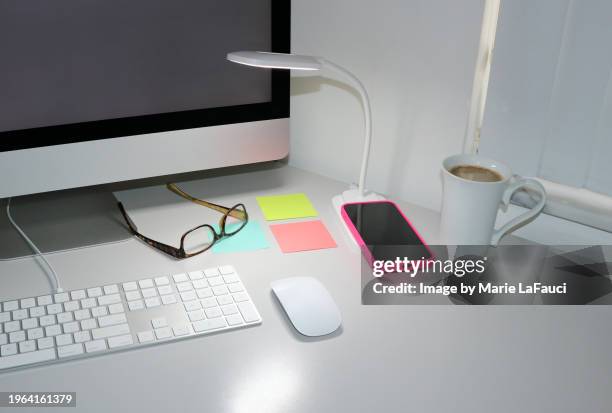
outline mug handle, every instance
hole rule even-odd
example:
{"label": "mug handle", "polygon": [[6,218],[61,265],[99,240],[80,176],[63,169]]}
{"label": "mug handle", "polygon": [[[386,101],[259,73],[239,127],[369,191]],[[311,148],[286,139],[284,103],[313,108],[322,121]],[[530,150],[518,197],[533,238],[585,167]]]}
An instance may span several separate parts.
{"label": "mug handle", "polygon": [[508,233],[515,230],[524,225],[541,213],[546,203],[546,191],[543,185],[535,179],[522,178],[518,178],[515,182],[508,187],[505,191],[502,198],[501,203],[505,208],[507,208],[514,193],[518,190],[525,187],[530,187],[540,193],[540,200],[533,208],[526,212],[511,220],[499,229],[494,231],[491,242],[491,246],[497,246],[502,237]]}

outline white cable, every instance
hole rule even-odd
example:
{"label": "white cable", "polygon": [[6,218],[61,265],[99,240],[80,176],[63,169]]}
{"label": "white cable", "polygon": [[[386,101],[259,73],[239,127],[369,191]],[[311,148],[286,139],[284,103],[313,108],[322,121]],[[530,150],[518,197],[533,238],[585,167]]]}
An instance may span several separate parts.
{"label": "white cable", "polygon": [[55,285],[55,291],[59,293],[64,291],[60,286],[59,279],[55,270],[38,248],[30,239],[25,233],[17,224],[13,219],[11,215],[10,208],[11,198],[8,198],[6,209],[6,213],[9,221],[11,224],[36,254],[46,265],[51,272],[46,273]]}

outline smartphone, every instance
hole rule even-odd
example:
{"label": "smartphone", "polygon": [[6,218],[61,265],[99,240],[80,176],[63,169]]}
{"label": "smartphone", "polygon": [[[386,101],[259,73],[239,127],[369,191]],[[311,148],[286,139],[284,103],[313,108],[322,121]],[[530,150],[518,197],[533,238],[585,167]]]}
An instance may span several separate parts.
{"label": "smartphone", "polygon": [[358,243],[370,265],[375,261],[382,260],[386,261],[407,258],[411,260],[430,259],[434,257],[420,235],[415,229],[396,204],[390,201],[375,201],[373,202],[343,204],[341,212],[342,216],[351,233]]}

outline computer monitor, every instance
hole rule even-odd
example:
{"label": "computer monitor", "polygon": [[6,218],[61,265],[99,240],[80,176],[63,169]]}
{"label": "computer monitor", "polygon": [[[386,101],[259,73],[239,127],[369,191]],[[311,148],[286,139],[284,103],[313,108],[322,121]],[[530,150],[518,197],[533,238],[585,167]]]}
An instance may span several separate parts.
{"label": "computer monitor", "polygon": [[256,70],[226,61],[226,53],[237,50],[290,51],[290,0],[187,0],[167,1],[133,0],[122,2],[111,0],[44,2],[28,0],[4,0],[0,6],[0,198],[121,181],[280,159],[287,155],[289,143],[289,74],[285,71]]}

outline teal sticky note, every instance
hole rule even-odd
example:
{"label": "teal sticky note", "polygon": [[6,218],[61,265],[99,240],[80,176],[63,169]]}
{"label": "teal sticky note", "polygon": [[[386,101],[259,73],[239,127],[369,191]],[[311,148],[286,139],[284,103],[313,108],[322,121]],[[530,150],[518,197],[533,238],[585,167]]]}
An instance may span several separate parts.
{"label": "teal sticky note", "polygon": [[[264,249],[269,248],[269,244],[259,222],[255,221],[249,221],[244,228],[234,235],[223,239],[214,244],[211,250],[215,253],[221,253],[240,252]],[[232,225],[229,225],[226,229],[231,232],[232,229]],[[218,230],[218,226],[215,225],[215,230]],[[241,224],[233,224],[237,226]]]}

